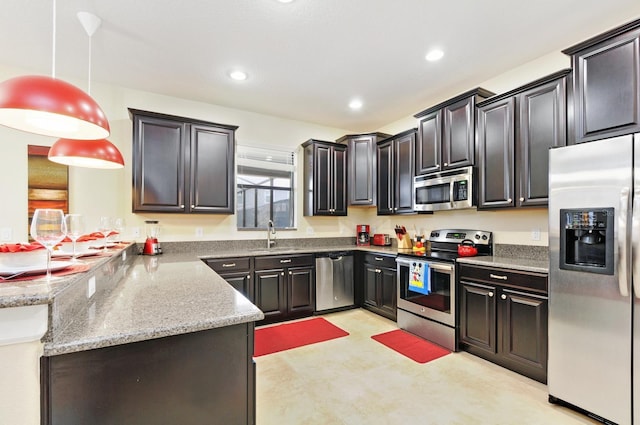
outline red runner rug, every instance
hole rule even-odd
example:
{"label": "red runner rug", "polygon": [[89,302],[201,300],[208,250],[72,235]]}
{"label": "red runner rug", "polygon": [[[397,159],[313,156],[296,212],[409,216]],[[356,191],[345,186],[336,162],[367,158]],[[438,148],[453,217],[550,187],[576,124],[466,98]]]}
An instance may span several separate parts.
{"label": "red runner rug", "polygon": [[403,355],[419,363],[426,363],[430,361],[446,355],[451,352],[446,349],[423,339],[401,329],[397,329],[392,331],[372,336],[371,338],[377,341]]}
{"label": "red runner rug", "polygon": [[322,318],[314,318],[307,320],[283,324],[255,330],[254,357],[261,356],[302,346],[329,340],[349,335],[349,333],[341,329]]}

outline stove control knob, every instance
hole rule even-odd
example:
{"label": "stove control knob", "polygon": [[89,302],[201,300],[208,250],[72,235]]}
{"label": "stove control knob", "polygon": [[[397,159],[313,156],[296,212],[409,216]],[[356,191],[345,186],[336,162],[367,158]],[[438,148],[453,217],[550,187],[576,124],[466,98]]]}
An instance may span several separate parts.
{"label": "stove control knob", "polygon": [[487,240],[489,238],[485,235],[483,235],[482,238],[483,240]]}
{"label": "stove control knob", "polygon": [[475,237],[475,239],[480,239],[480,235],[478,234],[476,234]]}

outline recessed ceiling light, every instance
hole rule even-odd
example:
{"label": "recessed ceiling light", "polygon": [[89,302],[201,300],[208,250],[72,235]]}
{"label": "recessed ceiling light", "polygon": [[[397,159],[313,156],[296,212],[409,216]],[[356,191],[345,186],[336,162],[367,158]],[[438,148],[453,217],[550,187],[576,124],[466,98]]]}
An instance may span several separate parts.
{"label": "recessed ceiling light", "polygon": [[350,101],[349,106],[350,109],[354,110],[358,110],[362,108],[363,104],[363,102],[362,101],[358,99],[353,99],[355,100]]}
{"label": "recessed ceiling light", "polygon": [[279,2],[284,3],[289,3],[293,1],[294,0],[278,0]]}
{"label": "recessed ceiling light", "polygon": [[230,78],[237,81],[243,81],[247,79],[248,77],[246,72],[239,70],[234,70],[229,73]]}
{"label": "recessed ceiling light", "polygon": [[432,62],[440,60],[444,55],[443,51],[438,49],[434,49],[427,53],[426,57],[425,58],[426,60]]}

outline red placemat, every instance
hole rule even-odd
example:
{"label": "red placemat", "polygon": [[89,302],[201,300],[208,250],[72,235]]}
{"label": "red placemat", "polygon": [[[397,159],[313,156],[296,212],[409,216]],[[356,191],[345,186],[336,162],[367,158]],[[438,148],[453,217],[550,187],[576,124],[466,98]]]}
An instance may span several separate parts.
{"label": "red placemat", "polygon": [[419,363],[426,363],[430,361],[441,357],[451,353],[449,350],[427,341],[401,329],[397,329],[392,331],[372,336],[371,338],[407,357]]}
{"label": "red placemat", "polygon": [[[75,265],[72,265],[68,267],[51,273],[52,277],[58,277],[77,273],[86,272],[91,268],[91,264],[79,264]],[[4,283],[8,283],[25,281],[29,281],[39,279],[46,278],[46,272],[39,274],[32,274],[21,276],[8,280],[0,280],[0,284]]]}

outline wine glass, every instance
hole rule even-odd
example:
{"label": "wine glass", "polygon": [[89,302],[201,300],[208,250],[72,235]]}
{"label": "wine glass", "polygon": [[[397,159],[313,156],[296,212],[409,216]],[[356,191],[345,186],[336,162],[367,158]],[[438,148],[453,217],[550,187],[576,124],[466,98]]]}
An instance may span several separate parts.
{"label": "wine glass", "polygon": [[47,280],[51,280],[51,255],[54,247],[63,240],[66,234],[66,225],[63,211],[59,209],[36,209],[33,216],[30,231],[32,237],[47,249]]}
{"label": "wine glass", "polygon": [[114,242],[123,242],[122,235],[125,229],[125,222],[124,218],[118,217],[114,219],[113,225],[113,229],[117,234],[117,238]]}
{"label": "wine glass", "polygon": [[104,239],[104,246],[103,251],[107,253],[107,238],[113,227],[113,221],[111,217],[106,216],[102,216],[101,218],[100,216],[100,222],[98,230],[103,235]]}
{"label": "wine glass", "polygon": [[77,261],[76,241],[85,232],[84,221],[83,216],[79,214],[67,214],[65,217],[65,221],[67,229],[67,235],[71,240],[73,244],[73,250],[72,261]]}

